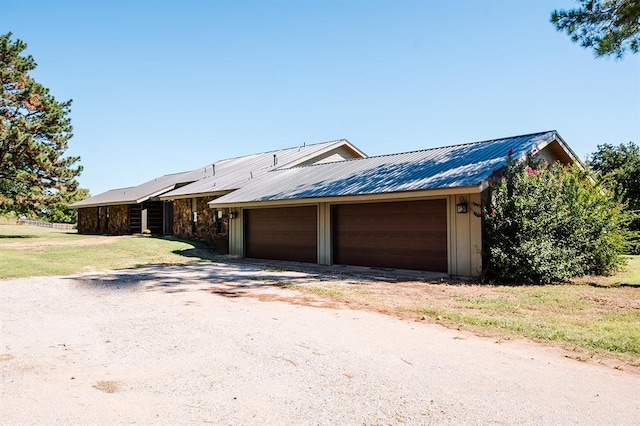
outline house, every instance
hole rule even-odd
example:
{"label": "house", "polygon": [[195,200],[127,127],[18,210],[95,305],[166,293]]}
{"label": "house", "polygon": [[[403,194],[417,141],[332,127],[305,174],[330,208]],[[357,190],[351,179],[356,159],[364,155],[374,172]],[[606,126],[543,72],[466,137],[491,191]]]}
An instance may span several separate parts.
{"label": "house", "polygon": [[111,190],[76,203],[71,206],[78,209],[78,232],[85,234],[131,234],[149,230],[152,234],[172,235],[181,237],[206,240],[214,243],[217,251],[223,253],[228,252],[228,211],[224,209],[209,209],[207,203],[220,196],[243,187],[270,171],[306,165],[324,163],[367,156],[345,139],[300,146],[219,161],[189,172],[165,175],[137,186]]}
{"label": "house", "polygon": [[555,130],[538,133],[404,153],[346,160],[324,164],[302,164],[271,171],[237,189],[209,202],[211,209],[224,209],[229,212],[229,248],[231,254],[245,257],[299,261],[327,265],[338,264],[433,271],[458,276],[476,276],[481,272],[482,222],[475,212],[486,192],[491,175],[506,164],[508,153],[519,159],[532,152],[551,162],[558,161],[566,165],[580,161]]}

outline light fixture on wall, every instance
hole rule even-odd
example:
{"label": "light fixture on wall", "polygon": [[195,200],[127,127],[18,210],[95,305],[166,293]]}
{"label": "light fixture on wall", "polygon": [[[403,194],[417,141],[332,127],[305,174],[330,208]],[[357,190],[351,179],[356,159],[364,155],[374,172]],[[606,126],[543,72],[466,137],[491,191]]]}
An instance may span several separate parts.
{"label": "light fixture on wall", "polygon": [[236,210],[231,210],[229,214],[229,218],[231,219],[235,219],[237,218],[237,214]]}
{"label": "light fixture on wall", "polygon": [[456,205],[457,209],[457,213],[465,214],[468,210],[468,205],[464,197],[462,196],[459,197],[459,201]]}

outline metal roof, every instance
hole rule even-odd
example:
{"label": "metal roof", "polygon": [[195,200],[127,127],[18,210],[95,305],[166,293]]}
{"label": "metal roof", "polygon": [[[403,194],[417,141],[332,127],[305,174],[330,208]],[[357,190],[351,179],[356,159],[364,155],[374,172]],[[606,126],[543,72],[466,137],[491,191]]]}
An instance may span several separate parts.
{"label": "metal roof", "polygon": [[320,155],[331,150],[345,145],[360,155],[365,155],[345,140],[337,140],[328,142],[285,149],[225,160],[215,163],[214,173],[188,185],[181,187],[162,195],[161,199],[171,199],[189,197],[220,192],[226,192],[240,188],[270,171],[287,168],[300,162]]}
{"label": "metal roof", "polygon": [[340,146],[346,146],[360,155],[365,155],[345,140],[336,140],[327,142],[318,143],[223,160],[191,171],[165,175],[137,186],[110,190],[70,205],[77,208],[108,205],[140,203],[154,197],[163,195],[162,199],[179,198],[183,196],[236,189],[271,170],[286,167],[291,164],[295,165],[300,161],[316,156]]}
{"label": "metal roof", "polygon": [[125,204],[133,204],[140,203],[174,188],[178,185],[192,182],[212,173],[212,166],[210,165],[192,171],[165,175],[136,186],[119,189],[113,189],[81,201],[72,204],[71,207],[87,207],[104,205]]}
{"label": "metal roof", "polygon": [[333,163],[314,165],[274,171],[240,189],[210,202],[212,206],[241,204],[253,202],[346,196],[474,186],[480,185],[496,170],[504,166],[509,152],[517,158],[533,151],[542,149],[551,142],[557,141],[570,152],[555,130],[538,133],[404,153],[349,160]]}

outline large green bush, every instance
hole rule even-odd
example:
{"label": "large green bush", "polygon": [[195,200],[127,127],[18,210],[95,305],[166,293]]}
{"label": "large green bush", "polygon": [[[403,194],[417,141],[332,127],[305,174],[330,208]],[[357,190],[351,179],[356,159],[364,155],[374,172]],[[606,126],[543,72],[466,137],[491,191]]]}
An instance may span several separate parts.
{"label": "large green bush", "polygon": [[559,164],[550,165],[535,157],[529,155],[524,161],[517,161],[509,157],[507,165],[491,179],[489,190],[481,208],[484,225],[484,265],[483,276],[485,280],[499,282],[538,284],[565,281],[572,277],[588,274],[607,274],[616,270],[624,260],[622,254],[626,243],[624,227],[625,216],[621,204],[616,196],[593,178],[591,173],[576,166],[564,167]]}

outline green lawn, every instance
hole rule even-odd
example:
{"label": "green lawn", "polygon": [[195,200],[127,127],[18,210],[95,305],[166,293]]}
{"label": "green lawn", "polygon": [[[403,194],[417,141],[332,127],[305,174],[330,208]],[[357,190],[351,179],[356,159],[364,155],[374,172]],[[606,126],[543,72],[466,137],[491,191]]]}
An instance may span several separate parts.
{"label": "green lawn", "polygon": [[597,285],[610,286],[637,286],[640,290],[640,256],[626,256],[627,264],[623,269],[623,270],[616,274],[608,277],[587,277],[579,281],[582,281]]}
{"label": "green lawn", "polygon": [[15,244],[22,244],[42,242],[52,242],[77,241],[87,239],[95,239],[97,236],[80,235],[75,231],[67,231],[23,225],[12,225],[0,224],[0,245]]}
{"label": "green lawn", "polygon": [[420,313],[433,315],[440,321],[450,325],[463,324],[475,329],[528,337],[541,341],[558,342],[583,349],[599,352],[631,356],[635,363],[640,362],[640,306],[638,302],[640,287],[622,286],[612,286],[604,287],[585,284],[563,284],[543,286],[496,286],[486,291],[478,290],[476,294],[461,294],[445,305],[423,307]]}
{"label": "green lawn", "polygon": [[129,268],[152,264],[182,264],[208,260],[205,253],[194,243],[168,238],[156,238],[137,236],[110,237],[79,235],[75,232],[63,231],[28,226],[0,225],[0,279],[16,278],[29,276],[62,275],[96,270]]}

